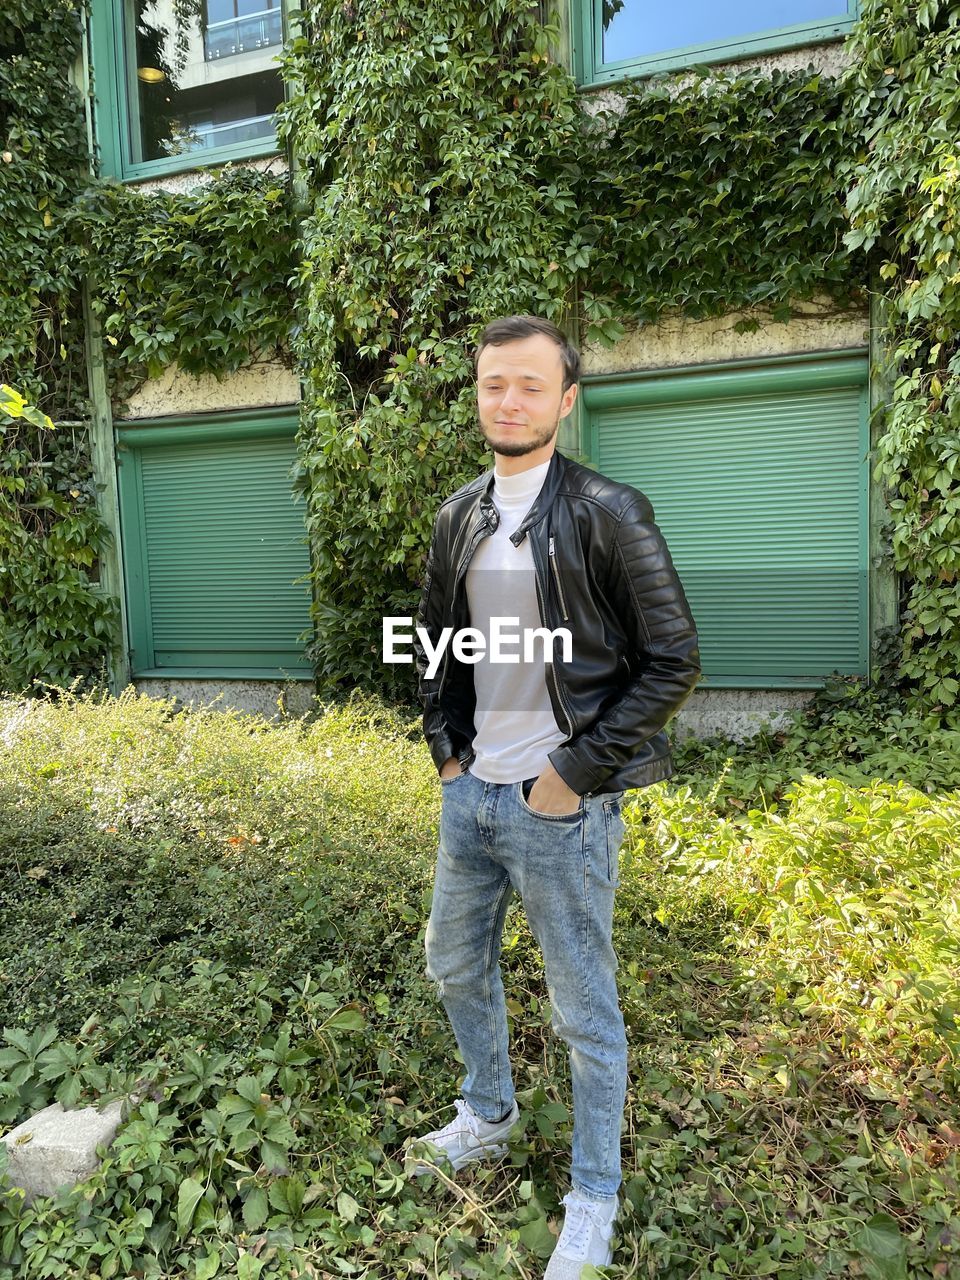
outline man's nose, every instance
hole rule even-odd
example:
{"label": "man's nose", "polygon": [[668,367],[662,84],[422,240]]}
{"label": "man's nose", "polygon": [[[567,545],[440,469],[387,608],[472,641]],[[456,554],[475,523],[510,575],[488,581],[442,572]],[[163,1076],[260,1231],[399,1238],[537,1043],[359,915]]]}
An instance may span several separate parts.
{"label": "man's nose", "polygon": [[515,388],[507,387],[504,392],[501,402],[501,411],[510,411],[520,405],[520,399]]}

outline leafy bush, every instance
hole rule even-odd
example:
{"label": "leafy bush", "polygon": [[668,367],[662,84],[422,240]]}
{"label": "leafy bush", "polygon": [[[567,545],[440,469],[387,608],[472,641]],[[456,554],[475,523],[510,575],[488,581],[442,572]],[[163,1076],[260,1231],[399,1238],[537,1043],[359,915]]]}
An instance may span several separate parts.
{"label": "leafy bush", "polygon": [[954,231],[959,211],[955,139],[960,123],[960,94],[955,73],[960,47],[960,9],[936,0],[908,5],[882,0],[863,0],[844,78],[850,113],[860,136],[845,165],[849,227],[842,240],[847,251],[868,252],[877,275],[878,333],[884,352],[879,373],[890,387],[874,414],[879,427],[873,480],[885,486],[892,527],[890,550],[895,568],[903,573],[907,585],[898,673],[929,706],[953,706],[960,702],[960,633],[956,583],[960,564],[960,401],[957,378],[960,371],[960,273],[956,272]]}
{"label": "leafy bush", "polygon": [[[128,1117],[96,1175],[28,1208],[11,1189],[0,1202],[0,1276],[22,1280],[73,1274],[182,1280],[220,1276],[533,1277],[553,1244],[571,1134],[566,1053],[547,1026],[549,1007],[540,960],[520,911],[510,912],[504,939],[505,976],[525,1134],[504,1164],[446,1179],[408,1180],[401,1159],[402,1140],[432,1126],[456,1093],[460,1070],[446,1019],[422,970],[439,792],[415,717],[360,698],[277,724],[209,707],[186,710],[127,691],[120,698],[64,692],[58,702],[0,701],[0,804],[3,814],[0,967],[6,1048],[0,1050],[0,1117],[9,1126],[55,1098],[70,1106],[98,1097],[133,1096]],[[738,811],[735,764],[704,791],[702,774],[651,787],[630,799],[615,928],[632,1059],[624,1144],[626,1186],[618,1275],[823,1277],[947,1277],[960,1249],[956,1203],[960,1116],[956,1028],[957,794],[930,795],[904,784],[803,776],[766,808],[756,791]]]}
{"label": "leafy bush", "polygon": [[102,671],[102,658],[119,622],[117,602],[99,592],[91,580],[98,555],[108,544],[109,534],[97,510],[85,432],[61,428],[16,390],[0,382],[0,606],[0,685],[7,689],[27,689],[36,681],[67,682],[78,671],[88,676]]}
{"label": "leafy bush", "polygon": [[856,786],[877,780],[902,781],[928,793],[960,787],[960,714],[951,710],[932,711],[905,697],[891,677],[880,675],[873,684],[852,676],[830,679],[801,709],[784,714],[777,726],[765,722],[753,736],[743,742],[731,742],[722,737],[707,738],[679,737],[674,726],[673,756],[678,771],[697,793],[712,791],[722,808],[743,811],[752,799],[776,808],[788,787],[809,773],[826,773]]}

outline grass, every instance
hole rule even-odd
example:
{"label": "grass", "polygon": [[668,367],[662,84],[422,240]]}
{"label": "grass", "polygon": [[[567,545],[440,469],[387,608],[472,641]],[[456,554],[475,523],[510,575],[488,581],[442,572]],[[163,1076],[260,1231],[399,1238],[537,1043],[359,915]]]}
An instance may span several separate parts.
{"label": "grass", "polygon": [[[462,1076],[448,1027],[422,964],[440,791],[415,718],[363,699],[278,724],[215,709],[186,710],[127,691],[121,698],[63,693],[56,701],[0,700],[0,997],[7,1046],[0,1052],[0,1118],[7,1127],[57,1097],[67,1105],[135,1091],[140,1098],[98,1173],[78,1188],[27,1208],[13,1189],[0,1202],[0,1277],[142,1277],[207,1280],[217,1277],[539,1277],[552,1246],[569,1164],[569,1086],[564,1048],[552,1033],[541,963],[519,910],[508,917],[503,958],[524,1131],[504,1165],[418,1181],[404,1177],[402,1141],[444,1119]],[[630,797],[615,928],[632,1066],[624,1132],[625,1200],[618,1253],[607,1274],[685,1280],[759,1276],[950,1280],[960,1274],[960,947],[960,736],[900,711],[845,697],[828,713],[740,748],[718,741],[678,745],[679,775]]]}

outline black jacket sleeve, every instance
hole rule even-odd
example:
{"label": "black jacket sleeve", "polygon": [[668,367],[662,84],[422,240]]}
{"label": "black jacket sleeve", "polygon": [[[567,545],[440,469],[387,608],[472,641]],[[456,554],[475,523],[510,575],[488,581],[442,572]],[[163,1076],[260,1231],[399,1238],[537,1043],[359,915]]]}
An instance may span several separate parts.
{"label": "black jacket sleeve", "polygon": [[[454,737],[439,705],[439,693],[443,667],[431,678],[427,677],[428,657],[415,628],[413,645],[418,679],[418,694],[424,709],[422,729],[438,772],[449,757],[458,755],[458,749],[454,744]],[[440,536],[439,523],[435,526],[428,554],[426,570],[415,627],[422,627],[430,638],[431,645],[436,645],[443,626],[443,610],[446,593],[446,584],[438,574],[437,542]]]}
{"label": "black jacket sleeve", "polygon": [[571,789],[579,794],[602,790],[604,782],[630,761],[642,743],[664,728],[695,687],[701,671],[696,627],[665,541],[656,523],[650,502],[641,496],[622,513],[616,528],[607,569],[607,585],[634,651],[636,676],[625,686],[621,695],[588,728],[549,754],[552,765]]}

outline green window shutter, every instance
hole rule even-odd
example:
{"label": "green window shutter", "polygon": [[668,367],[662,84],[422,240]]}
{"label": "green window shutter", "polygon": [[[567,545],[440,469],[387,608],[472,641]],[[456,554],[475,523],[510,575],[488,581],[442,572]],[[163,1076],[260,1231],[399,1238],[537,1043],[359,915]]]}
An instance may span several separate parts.
{"label": "green window shutter", "polygon": [[246,432],[236,439],[223,424],[211,439],[210,428],[128,428],[120,433],[124,445],[121,486],[134,674],[214,675],[250,678],[311,673],[299,635],[310,628],[310,584],[296,581],[309,571],[302,499],[294,500],[288,471],[294,460],[293,424],[289,421],[265,435]]}
{"label": "green window shutter", "polygon": [[686,591],[698,627],[706,687],[810,687],[830,673],[865,674],[868,660],[866,360],[859,357],[662,376],[588,386],[585,394],[591,457],[600,472],[638,487],[650,498]]}

